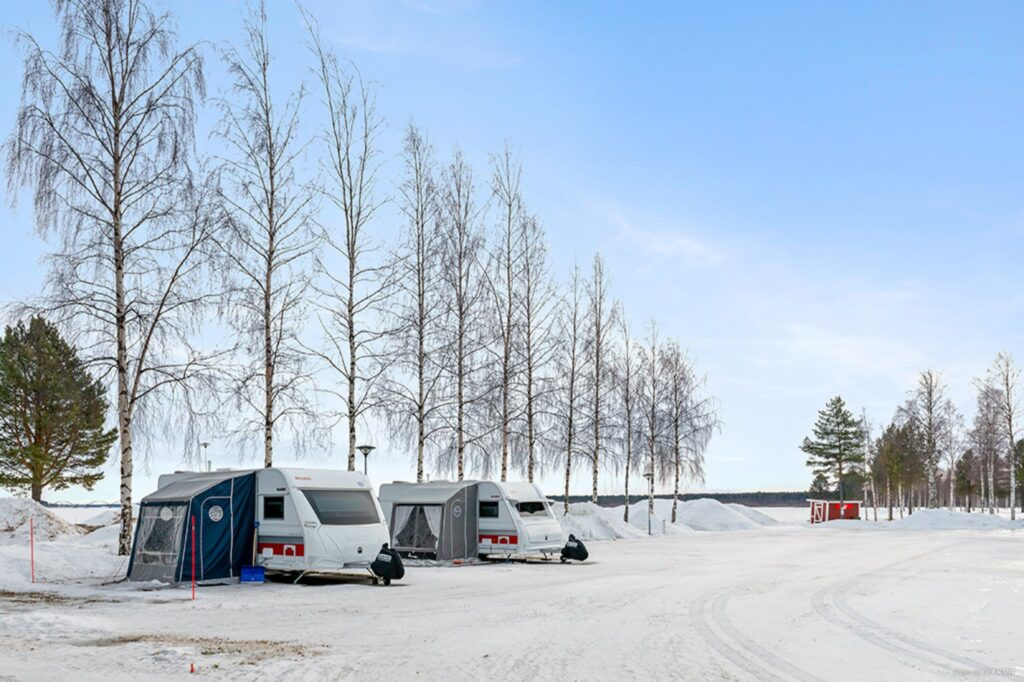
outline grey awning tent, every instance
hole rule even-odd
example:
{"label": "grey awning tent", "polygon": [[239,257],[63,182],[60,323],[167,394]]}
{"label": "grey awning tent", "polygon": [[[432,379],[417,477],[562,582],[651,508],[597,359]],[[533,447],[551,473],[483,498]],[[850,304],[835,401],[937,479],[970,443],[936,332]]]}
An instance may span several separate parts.
{"label": "grey awning tent", "polygon": [[478,528],[477,481],[452,482],[439,481],[408,486],[403,489],[396,489],[399,485],[382,486],[382,499],[388,487],[395,494],[389,498],[390,515],[389,522],[393,548],[406,555],[412,554],[443,560],[476,558],[478,551]]}
{"label": "grey awning tent", "polygon": [[197,581],[222,581],[238,577],[242,564],[251,562],[255,517],[255,473],[248,471],[197,473],[172,482],[142,499],[127,576],[134,581],[156,580],[171,583],[190,581],[192,577],[192,520],[195,519],[195,577]]}

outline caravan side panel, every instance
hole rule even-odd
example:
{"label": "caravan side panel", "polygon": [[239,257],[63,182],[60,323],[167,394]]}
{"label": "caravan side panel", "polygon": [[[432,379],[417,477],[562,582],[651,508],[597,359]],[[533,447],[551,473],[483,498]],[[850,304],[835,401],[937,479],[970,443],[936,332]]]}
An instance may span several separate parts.
{"label": "caravan side panel", "polygon": [[259,523],[257,552],[259,556],[258,562],[266,568],[273,570],[290,571],[305,570],[305,532],[293,497],[298,491],[292,490],[283,473],[275,468],[258,472],[257,518]]}

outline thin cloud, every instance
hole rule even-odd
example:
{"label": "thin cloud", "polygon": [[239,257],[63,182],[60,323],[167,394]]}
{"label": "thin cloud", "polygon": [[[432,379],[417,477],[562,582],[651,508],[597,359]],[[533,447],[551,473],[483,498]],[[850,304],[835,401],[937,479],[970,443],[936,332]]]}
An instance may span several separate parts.
{"label": "thin cloud", "polygon": [[641,227],[621,210],[613,206],[596,204],[591,202],[589,206],[617,230],[613,241],[624,241],[643,251],[660,259],[680,259],[690,265],[703,266],[713,266],[724,262],[724,254],[710,243],[678,229],[667,230]]}

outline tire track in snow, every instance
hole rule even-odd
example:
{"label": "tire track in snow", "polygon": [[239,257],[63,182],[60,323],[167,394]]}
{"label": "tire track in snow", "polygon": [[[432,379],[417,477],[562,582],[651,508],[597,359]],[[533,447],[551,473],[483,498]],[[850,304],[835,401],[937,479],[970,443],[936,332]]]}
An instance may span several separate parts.
{"label": "tire track in snow", "polygon": [[704,593],[691,604],[690,611],[691,623],[706,642],[720,655],[730,663],[752,675],[757,680],[782,680],[793,679],[803,682],[823,682],[819,678],[782,658],[758,643],[738,629],[729,617],[726,608],[728,601],[743,587],[733,586]]}
{"label": "tire track in snow", "polygon": [[968,657],[952,653],[871,620],[851,607],[846,598],[846,594],[861,577],[821,589],[812,598],[812,606],[815,612],[834,625],[850,631],[869,643],[902,656],[910,656],[922,662],[939,668],[948,674],[961,675],[991,670],[993,666],[984,664]]}
{"label": "tire track in snow", "polygon": [[977,675],[991,670],[993,666],[943,649],[872,620],[852,607],[847,600],[847,593],[856,585],[862,583],[869,577],[948,549],[954,545],[949,545],[915,555],[880,568],[872,569],[818,590],[812,597],[812,609],[820,616],[830,623],[853,633],[868,643],[901,656],[909,656],[928,665],[939,668],[945,673],[960,676],[967,674]]}

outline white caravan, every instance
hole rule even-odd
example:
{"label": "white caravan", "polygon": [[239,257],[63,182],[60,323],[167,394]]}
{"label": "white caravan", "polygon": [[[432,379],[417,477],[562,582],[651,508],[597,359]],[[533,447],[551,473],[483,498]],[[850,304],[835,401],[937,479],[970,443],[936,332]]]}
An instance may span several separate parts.
{"label": "white caravan", "polygon": [[552,505],[536,483],[522,482],[480,482],[478,488],[479,518],[479,554],[484,555],[514,555],[559,554],[565,542],[562,528],[552,509]]}
{"label": "white caravan", "polygon": [[[269,571],[297,573],[346,572],[368,570],[383,544],[390,540],[380,505],[366,476],[358,472],[296,468],[268,468],[256,470],[256,563]],[[186,478],[203,475],[192,472],[179,472],[159,477],[159,487]]]}
{"label": "white caravan", "polygon": [[391,531],[393,548],[405,554],[450,560],[490,556],[537,555],[558,555],[564,544],[562,528],[540,488],[534,483],[501,483],[485,481],[433,481],[426,483],[397,482],[381,485],[380,502]]}

